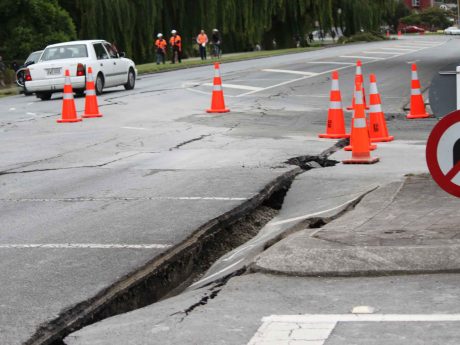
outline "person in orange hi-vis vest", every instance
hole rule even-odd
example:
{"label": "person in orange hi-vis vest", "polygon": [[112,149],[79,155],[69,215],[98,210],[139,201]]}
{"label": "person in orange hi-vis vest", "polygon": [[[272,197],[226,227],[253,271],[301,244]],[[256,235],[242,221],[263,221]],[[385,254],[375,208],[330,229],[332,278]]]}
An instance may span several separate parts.
{"label": "person in orange hi-vis vest", "polygon": [[163,37],[162,33],[157,34],[157,40],[155,41],[156,53],[156,62],[158,66],[161,62],[165,64],[166,51],[167,43],[165,39]]}
{"label": "person in orange hi-vis vest", "polygon": [[201,30],[200,34],[198,35],[196,40],[199,46],[199,48],[201,60],[206,60],[206,46],[209,40],[208,41],[208,37],[206,34],[204,30]]}
{"label": "person in orange hi-vis vest", "polygon": [[181,63],[182,43],[180,35],[178,35],[176,30],[172,30],[171,33],[172,35],[170,39],[170,44],[172,51],[172,64],[174,64],[176,60],[176,56],[178,62]]}

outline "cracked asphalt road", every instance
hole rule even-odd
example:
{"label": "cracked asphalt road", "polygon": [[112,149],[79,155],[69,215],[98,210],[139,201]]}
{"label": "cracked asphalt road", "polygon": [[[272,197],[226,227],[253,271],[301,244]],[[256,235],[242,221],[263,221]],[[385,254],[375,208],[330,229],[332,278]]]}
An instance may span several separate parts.
{"label": "cracked asphalt road", "polygon": [[[233,110],[230,114],[213,116],[203,112],[209,105],[211,87],[204,85],[212,79],[212,66],[139,77],[135,90],[128,92],[120,89],[108,90],[99,100],[104,117],[75,124],[56,124],[62,101],[58,94],[50,102],[42,102],[32,97],[16,96],[0,100],[0,218],[0,276],[4,277],[0,290],[0,336],[7,345],[21,344],[32,338],[41,325],[45,327],[80,303],[87,301],[188,238],[203,224],[231,210],[259,193],[266,184],[295,167],[282,163],[293,157],[319,154],[334,145],[329,141],[317,139],[316,134],[324,130],[330,83],[328,69],[340,68],[342,88],[345,103],[351,102],[351,92],[354,69],[352,60],[342,56],[359,54],[364,50],[390,47],[396,42],[382,42],[363,45],[344,46],[306,53],[222,65],[224,85],[227,79],[241,88],[225,88],[227,105]],[[366,76],[372,68],[377,75],[386,109],[389,113],[399,114],[409,95],[409,61],[418,60],[421,81],[426,86],[438,69],[458,59],[458,40],[441,37],[422,38],[426,48],[385,60],[368,61],[364,66]],[[402,138],[421,139],[436,120],[410,124],[396,115],[389,123],[390,131]],[[263,71],[274,69],[316,73],[311,77]],[[77,98],[77,108],[80,113],[85,100]],[[436,50],[442,46],[442,57]]]}

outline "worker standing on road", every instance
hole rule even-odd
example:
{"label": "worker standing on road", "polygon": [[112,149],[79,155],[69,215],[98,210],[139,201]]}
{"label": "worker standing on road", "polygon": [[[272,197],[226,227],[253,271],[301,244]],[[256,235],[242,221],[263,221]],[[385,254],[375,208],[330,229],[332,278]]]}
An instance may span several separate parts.
{"label": "worker standing on road", "polygon": [[201,30],[200,34],[198,35],[196,40],[199,46],[199,48],[201,60],[206,60],[206,46],[209,40],[208,41],[208,37],[206,34],[204,30]]}
{"label": "worker standing on road", "polygon": [[156,62],[158,66],[161,62],[165,64],[166,51],[167,43],[165,39],[163,37],[162,33],[157,34],[157,40],[155,41],[156,53]]}
{"label": "worker standing on road", "polygon": [[171,33],[172,35],[170,39],[170,43],[172,51],[172,64],[174,64],[176,60],[176,57],[179,63],[181,63],[182,45],[182,43],[180,35],[178,35],[176,30],[172,30]]}

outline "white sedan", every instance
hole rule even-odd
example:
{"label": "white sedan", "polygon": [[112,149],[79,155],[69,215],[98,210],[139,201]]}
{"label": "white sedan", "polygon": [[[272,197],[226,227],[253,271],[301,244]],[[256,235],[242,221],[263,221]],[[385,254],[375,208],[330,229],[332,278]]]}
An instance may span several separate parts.
{"label": "white sedan", "polygon": [[460,29],[457,27],[453,27],[455,26],[451,27],[450,27],[444,30],[444,33],[448,35],[460,35]]}
{"label": "white sedan", "polygon": [[119,54],[115,48],[109,43],[103,40],[86,40],[84,41],[75,41],[51,45],[46,47],[39,61],[25,70],[25,86],[29,92],[34,92],[41,100],[49,100],[54,92],[60,92],[63,90],[65,81],[65,70],[69,69],[73,88],[76,93],[82,95],[86,86],[86,72],[88,67],[92,67],[95,83],[96,93],[101,94],[104,88],[119,86],[123,85],[127,91],[134,88],[137,75],[137,70],[133,61],[124,57],[124,53]]}

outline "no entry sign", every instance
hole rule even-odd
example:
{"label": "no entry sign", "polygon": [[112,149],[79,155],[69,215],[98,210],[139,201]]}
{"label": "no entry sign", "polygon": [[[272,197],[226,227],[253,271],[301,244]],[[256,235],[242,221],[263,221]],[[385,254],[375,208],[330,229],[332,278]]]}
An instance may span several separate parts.
{"label": "no entry sign", "polygon": [[438,185],[447,192],[457,197],[460,197],[460,111],[455,111],[444,117],[434,128],[429,137],[426,151],[426,155],[428,167],[433,178]]}

